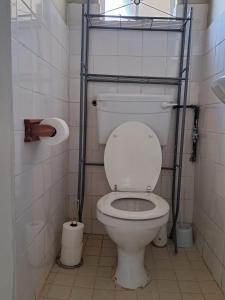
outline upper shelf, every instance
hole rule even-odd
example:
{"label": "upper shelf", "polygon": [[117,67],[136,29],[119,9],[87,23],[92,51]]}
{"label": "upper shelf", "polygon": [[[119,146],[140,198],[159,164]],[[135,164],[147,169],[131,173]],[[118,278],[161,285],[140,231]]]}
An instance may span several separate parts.
{"label": "upper shelf", "polygon": [[89,28],[96,29],[114,29],[131,30],[154,31],[182,32],[187,22],[191,20],[189,17],[185,18],[175,17],[151,17],[129,16],[118,16],[112,15],[92,14],[86,15],[88,22]]}

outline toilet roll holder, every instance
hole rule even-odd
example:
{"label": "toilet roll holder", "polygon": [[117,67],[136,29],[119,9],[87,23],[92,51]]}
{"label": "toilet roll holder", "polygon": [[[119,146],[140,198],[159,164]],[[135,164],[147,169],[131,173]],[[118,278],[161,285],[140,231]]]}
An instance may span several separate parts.
{"label": "toilet roll holder", "polygon": [[54,127],[50,125],[42,124],[40,123],[44,120],[42,119],[25,119],[24,121],[25,129],[25,133],[24,142],[30,142],[39,141],[40,139],[40,137],[54,137],[56,134],[57,133],[55,128]]}
{"label": "toilet roll holder", "polygon": [[60,259],[60,255],[59,254],[56,258],[56,264],[60,267],[66,269],[73,269],[80,268],[83,264],[83,258],[81,258],[81,260],[79,264],[72,266],[67,266],[62,263]]}

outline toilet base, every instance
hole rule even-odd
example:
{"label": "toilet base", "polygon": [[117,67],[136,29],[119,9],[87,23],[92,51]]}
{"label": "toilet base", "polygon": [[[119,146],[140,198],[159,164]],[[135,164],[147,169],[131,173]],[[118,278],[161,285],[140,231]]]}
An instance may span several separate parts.
{"label": "toilet base", "polygon": [[149,283],[150,279],[144,267],[144,259],[145,249],[142,249],[137,252],[128,252],[118,247],[118,262],[116,271],[115,275],[115,279],[116,283],[122,287],[129,289],[134,289],[145,286]]}

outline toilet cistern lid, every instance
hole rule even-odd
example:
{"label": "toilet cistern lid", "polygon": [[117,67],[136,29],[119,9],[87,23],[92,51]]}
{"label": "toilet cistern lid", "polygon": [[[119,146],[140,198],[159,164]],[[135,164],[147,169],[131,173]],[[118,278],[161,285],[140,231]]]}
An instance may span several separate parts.
{"label": "toilet cistern lid", "polygon": [[160,144],[158,138],[151,128],[140,122],[126,122],[115,129],[111,134],[107,142],[104,155],[104,161],[106,176],[112,190],[116,191],[150,192],[154,190],[161,172],[162,160],[162,153]]}

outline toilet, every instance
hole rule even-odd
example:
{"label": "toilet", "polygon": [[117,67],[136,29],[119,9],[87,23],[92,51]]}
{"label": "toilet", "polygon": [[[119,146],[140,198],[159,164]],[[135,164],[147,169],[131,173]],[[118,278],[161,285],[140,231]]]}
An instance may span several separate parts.
{"label": "toilet", "polygon": [[118,257],[117,266],[115,274],[115,280],[117,284],[125,288],[134,289],[145,286],[150,281],[151,275],[146,272],[144,264],[145,247],[156,238],[162,228],[165,228],[169,217],[169,205],[163,198],[153,193],[155,187],[160,175],[162,164],[162,151],[158,137],[150,127],[141,122],[130,121],[124,123],[112,131],[107,141],[104,154],[104,164],[107,179],[111,188],[112,192],[99,199],[97,203],[97,218],[105,227],[108,234],[117,246]]}

